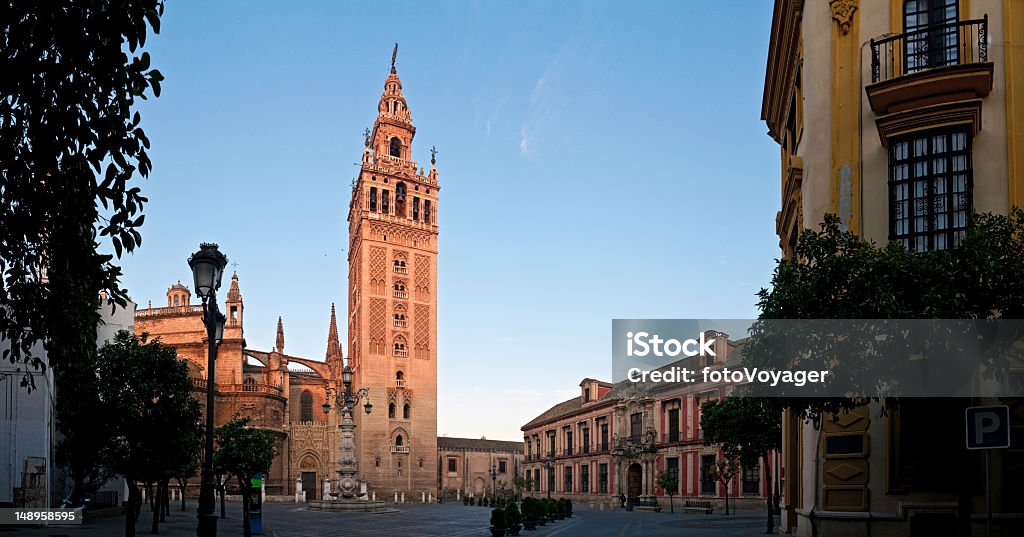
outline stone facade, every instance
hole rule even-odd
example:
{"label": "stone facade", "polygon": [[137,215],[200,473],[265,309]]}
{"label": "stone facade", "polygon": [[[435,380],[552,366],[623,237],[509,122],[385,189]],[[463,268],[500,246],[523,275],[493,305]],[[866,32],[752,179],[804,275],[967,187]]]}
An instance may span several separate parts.
{"label": "stone facade", "polygon": [[510,495],[514,493],[513,479],[521,470],[524,459],[524,444],[520,442],[480,439],[439,437],[437,458],[438,470],[438,489],[445,498],[454,499],[467,495],[474,497],[501,495]]}
{"label": "stone facade", "polygon": [[[521,476],[534,479],[534,495],[565,496],[579,502],[610,502],[618,506],[622,495],[631,502],[669,506],[669,495],[655,483],[659,473],[674,470],[678,473],[679,487],[674,497],[707,499],[724,507],[725,486],[709,477],[707,468],[725,457],[717,447],[704,445],[700,422],[700,405],[704,400],[724,398],[736,387],[732,383],[634,383],[626,381],[614,384],[588,378],[580,383],[581,395],[554,406],[524,425],[525,461]],[[731,504],[763,509],[765,499],[776,487],[775,460],[772,456],[772,483],[766,483],[763,462],[742,471],[730,482],[728,494]],[[740,363],[743,341],[729,341],[726,334],[715,332],[707,337],[716,339],[717,362],[711,368],[732,367]],[[643,446],[646,450],[634,456],[627,456],[617,449],[628,439]],[[697,369],[700,355],[670,365]]]}
{"label": "stone facade", "polygon": [[360,171],[353,187],[349,213],[349,356],[356,387],[367,387],[375,407],[370,415],[357,411],[355,437],[360,476],[368,483],[368,489],[382,494],[436,492],[437,480],[437,360],[436,349],[438,173],[432,159],[428,174],[412,158],[412,141],[416,130],[393,64],[378,105],[379,113],[371,132],[367,133]]}
{"label": "stone facade", "polygon": [[[254,425],[277,434],[277,453],[266,481],[267,494],[294,494],[297,481],[303,481],[308,499],[322,494],[324,478],[334,478],[338,431],[331,415],[325,416],[321,408],[325,400],[325,387],[335,385],[341,359],[335,315],[332,307],[326,358],[319,361],[284,354],[284,329],[282,319],[278,322],[275,348],[268,352],[246,348],[243,323],[244,307],[237,274],[233,274],[223,309],[227,317],[223,339],[219,347],[215,375],[216,393],[215,424],[219,426],[236,416],[249,417]],[[204,405],[207,380],[207,348],[205,328],[202,323],[202,304],[192,304],[190,290],[179,282],[167,289],[167,307],[137,309],[135,316],[135,334],[147,333],[174,347],[180,357],[186,359],[196,385],[196,397]],[[198,488],[198,478],[192,485]]]}
{"label": "stone facade", "polygon": [[[360,478],[367,482],[367,490],[382,498],[398,492],[414,498],[421,493],[437,494],[437,430],[436,282],[438,174],[433,159],[427,175],[411,158],[411,144],[415,129],[393,65],[379,103],[379,114],[372,132],[367,134],[360,175],[354,187],[349,212],[350,233],[348,342],[355,389],[367,387],[374,409],[371,415],[356,411],[355,443]],[[300,486],[308,499],[320,498],[337,476],[340,439],[338,411],[323,412],[327,389],[342,389],[341,374],[344,362],[333,304],[324,361],[285,355],[284,326],[279,318],[275,348],[269,351],[246,348],[243,325],[244,307],[237,274],[233,274],[223,310],[227,319],[215,369],[217,426],[238,415],[252,418],[254,425],[274,432],[278,436],[277,455],[266,481],[267,494],[292,495]],[[167,306],[136,310],[135,333],[148,333],[175,348],[187,362],[196,382],[197,398],[203,401],[208,377],[206,332],[202,322],[202,305],[191,303],[191,291],[179,282],[167,289]]]}

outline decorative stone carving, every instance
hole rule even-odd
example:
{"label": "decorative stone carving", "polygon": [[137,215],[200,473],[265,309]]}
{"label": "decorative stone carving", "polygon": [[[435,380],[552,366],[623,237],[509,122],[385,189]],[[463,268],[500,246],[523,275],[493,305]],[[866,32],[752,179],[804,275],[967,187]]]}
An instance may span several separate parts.
{"label": "decorative stone carving", "polygon": [[858,9],[857,0],[830,0],[830,5],[832,17],[839,25],[841,33],[844,35],[848,34],[851,25],[853,20],[854,12]]}

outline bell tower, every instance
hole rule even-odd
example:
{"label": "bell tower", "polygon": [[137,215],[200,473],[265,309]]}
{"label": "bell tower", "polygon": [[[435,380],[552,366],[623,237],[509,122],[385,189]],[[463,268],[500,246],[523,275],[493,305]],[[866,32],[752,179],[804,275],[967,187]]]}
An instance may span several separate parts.
{"label": "bell tower", "polygon": [[433,149],[430,170],[426,174],[412,158],[412,143],[416,132],[395,66],[397,43],[378,107],[378,116],[371,131],[367,129],[360,170],[353,186],[349,212],[349,252],[348,355],[354,374],[353,388],[369,387],[373,413],[356,412],[356,443],[359,477],[367,482],[368,490],[386,496],[398,491],[417,497],[419,492],[437,492],[437,408],[436,297],[438,177]]}

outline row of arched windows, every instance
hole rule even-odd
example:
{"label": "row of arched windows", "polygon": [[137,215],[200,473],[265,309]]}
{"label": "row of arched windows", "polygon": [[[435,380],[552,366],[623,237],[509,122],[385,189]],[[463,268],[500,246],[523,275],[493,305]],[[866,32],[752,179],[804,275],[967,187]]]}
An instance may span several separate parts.
{"label": "row of arched windows", "polygon": [[[389,403],[388,412],[388,417],[391,419],[397,419],[397,408],[394,402]],[[402,414],[402,419],[411,419],[411,405],[407,403],[403,405]]]}

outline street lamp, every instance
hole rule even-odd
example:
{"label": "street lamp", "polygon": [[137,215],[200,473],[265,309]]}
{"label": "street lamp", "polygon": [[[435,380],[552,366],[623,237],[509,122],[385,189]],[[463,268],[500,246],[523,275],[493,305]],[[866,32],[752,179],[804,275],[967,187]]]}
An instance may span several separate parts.
{"label": "street lamp", "polygon": [[551,497],[551,488],[553,487],[554,481],[553,471],[555,466],[553,456],[548,456],[544,463],[548,471],[547,496],[549,500]]}
{"label": "street lamp", "polygon": [[492,466],[491,470],[490,475],[492,479],[492,497],[496,497],[496,478],[497,474],[496,470],[496,466],[492,461]]}
{"label": "street lamp", "polygon": [[198,522],[197,531],[198,537],[215,537],[217,533],[217,518],[215,514],[214,475],[213,468],[214,450],[213,446],[214,424],[215,363],[217,354],[217,347],[223,338],[225,316],[219,311],[215,291],[220,288],[222,275],[227,262],[226,256],[218,250],[218,245],[210,243],[202,243],[199,250],[188,259],[188,263],[193,272],[196,292],[203,304],[203,322],[207,331],[208,344],[205,443],[199,506],[197,513]]}
{"label": "street lamp", "polygon": [[334,405],[341,411],[341,422],[339,426],[342,432],[339,465],[339,494],[344,498],[352,498],[356,495],[355,491],[357,484],[356,477],[357,467],[353,440],[355,425],[353,418],[353,411],[361,398],[365,398],[364,410],[366,414],[370,414],[373,406],[369,401],[369,390],[364,387],[353,392],[351,386],[353,379],[353,373],[347,362],[342,373],[343,391],[329,386],[325,388],[327,400],[322,407],[325,414],[329,413],[331,409],[330,400],[334,399]]}

